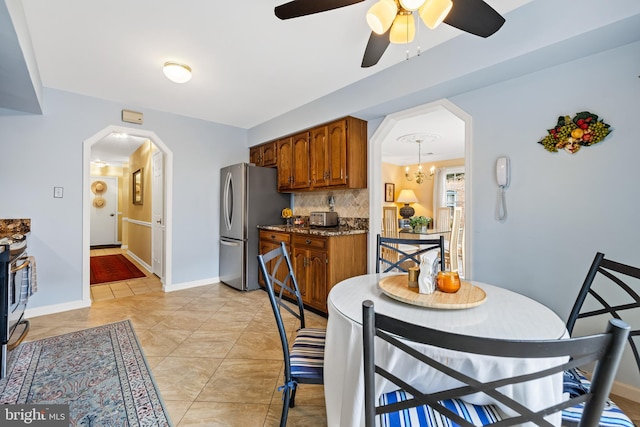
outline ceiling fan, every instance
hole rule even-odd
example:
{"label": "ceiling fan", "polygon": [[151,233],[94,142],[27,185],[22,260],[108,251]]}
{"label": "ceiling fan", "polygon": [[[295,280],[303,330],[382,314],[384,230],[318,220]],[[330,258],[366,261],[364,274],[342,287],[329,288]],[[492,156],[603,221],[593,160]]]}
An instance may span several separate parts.
{"label": "ceiling fan", "polygon": [[[366,47],[361,66],[365,68],[377,64],[390,43],[409,43],[413,40],[415,32],[414,11],[418,14],[422,21],[431,29],[436,27],[442,22],[459,29],[478,36],[486,38],[496,32],[505,22],[504,18],[483,0],[378,0],[367,12],[367,21],[372,31]],[[331,10],[359,3],[365,0],[294,0],[275,7],[275,15],[281,19],[289,19]]]}

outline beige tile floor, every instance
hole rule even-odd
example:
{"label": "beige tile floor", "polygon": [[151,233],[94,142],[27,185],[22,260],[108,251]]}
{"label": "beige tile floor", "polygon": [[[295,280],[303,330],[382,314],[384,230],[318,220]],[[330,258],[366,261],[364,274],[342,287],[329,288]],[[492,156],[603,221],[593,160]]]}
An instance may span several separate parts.
{"label": "beige tile floor", "polygon": [[[219,283],[170,293],[162,293],[159,280],[153,274],[145,278],[99,286],[91,290],[94,302],[90,308],[32,318],[30,332],[26,340],[33,340],[127,319],[132,321],[170,415],[176,427],[195,426],[278,426],[282,407],[281,394],[276,389],[282,382],[282,355],[273,317],[266,293],[259,291],[243,293]],[[290,410],[288,426],[326,426],[323,386],[301,385],[296,397],[296,407]],[[614,396],[615,401],[640,425],[640,404]],[[326,319],[307,312],[309,327],[326,327]],[[294,334],[294,323],[289,319],[286,326]],[[111,249],[91,254],[121,253]]]}
{"label": "beige tile floor", "polygon": [[[283,383],[282,375],[283,367],[281,346],[267,294],[263,291],[241,292],[222,284],[214,284],[176,292],[164,293],[157,277],[150,275],[146,278],[93,286],[92,293],[93,305],[89,308],[31,318],[31,328],[26,341],[57,335],[130,318],[173,422],[176,427],[195,426],[278,426],[282,407],[281,393],[276,388]],[[326,426],[323,387],[316,385],[300,385],[296,397],[296,405],[289,413],[289,426]],[[306,314],[309,327],[326,327],[326,319],[311,312]],[[123,252],[107,248],[91,255],[103,255]],[[286,323],[289,331],[293,334],[296,327],[290,316]]]}

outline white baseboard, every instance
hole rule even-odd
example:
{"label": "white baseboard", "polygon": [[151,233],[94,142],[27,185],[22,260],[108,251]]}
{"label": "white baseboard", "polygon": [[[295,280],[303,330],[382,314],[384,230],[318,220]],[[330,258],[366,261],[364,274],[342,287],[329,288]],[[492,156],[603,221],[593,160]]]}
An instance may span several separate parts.
{"label": "white baseboard", "polygon": [[45,306],[33,308],[27,308],[24,315],[27,319],[40,316],[64,312],[77,309],[89,307],[91,306],[91,302],[89,298],[89,300],[84,300],[52,305]]}
{"label": "white baseboard", "polygon": [[175,283],[168,286],[166,285],[163,286],[163,290],[166,292],[170,292],[192,288],[202,286],[208,285],[216,283],[219,283],[219,277],[213,277],[215,278],[205,279],[195,281],[179,283],[175,284]]}
{"label": "white baseboard", "polygon": [[134,260],[135,260],[144,268],[150,273],[152,272],[152,267],[142,260],[137,256],[133,253],[131,251],[127,250],[127,255],[131,256]]}

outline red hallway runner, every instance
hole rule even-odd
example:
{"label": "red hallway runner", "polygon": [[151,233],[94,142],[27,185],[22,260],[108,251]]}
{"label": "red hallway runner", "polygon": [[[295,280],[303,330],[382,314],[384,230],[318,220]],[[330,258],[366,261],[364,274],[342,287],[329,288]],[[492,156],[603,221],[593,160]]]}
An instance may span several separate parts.
{"label": "red hallway runner", "polygon": [[145,277],[145,274],[141,271],[130,261],[121,254],[115,255],[95,256],[90,258],[90,285],[108,282],[118,281],[136,278]]}

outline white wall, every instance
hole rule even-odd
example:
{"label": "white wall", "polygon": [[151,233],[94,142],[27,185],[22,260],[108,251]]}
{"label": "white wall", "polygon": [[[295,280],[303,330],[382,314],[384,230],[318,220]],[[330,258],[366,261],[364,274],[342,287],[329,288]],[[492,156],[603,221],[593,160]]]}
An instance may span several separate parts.
{"label": "white wall", "polygon": [[[247,160],[246,130],[156,111],[133,107],[50,89],[44,89],[44,115],[30,115],[9,110],[0,110],[0,178],[3,200],[0,204],[0,218],[32,218],[32,230],[29,240],[29,252],[37,258],[38,291],[30,301],[30,309],[82,300],[82,153],[83,141],[109,125],[122,125],[120,118],[122,108],[132,108],[144,112],[144,124],[141,128],[155,132],[172,151],[174,160],[173,221],[173,283],[178,284],[218,277],[219,197],[219,170],[222,166]],[[53,186],[64,187],[64,199],[53,199]]]}

